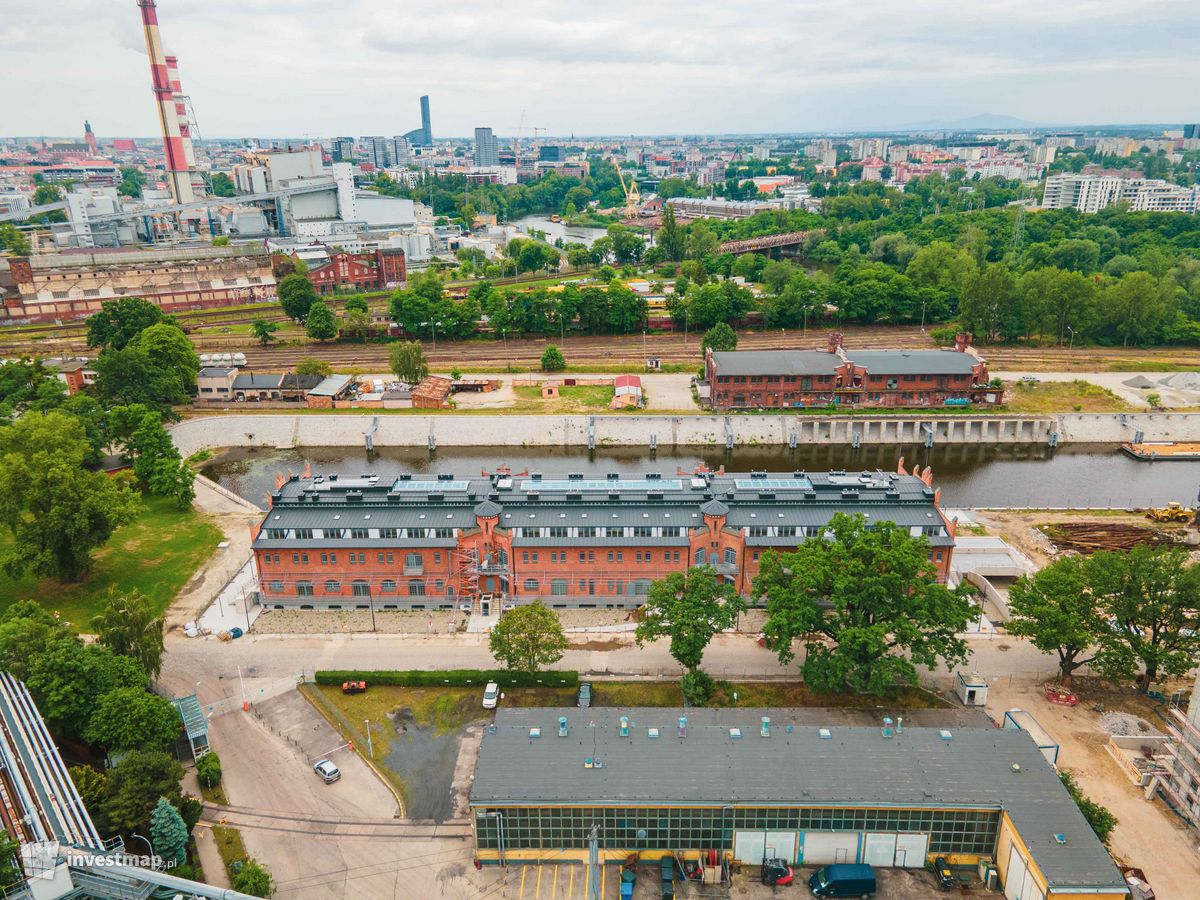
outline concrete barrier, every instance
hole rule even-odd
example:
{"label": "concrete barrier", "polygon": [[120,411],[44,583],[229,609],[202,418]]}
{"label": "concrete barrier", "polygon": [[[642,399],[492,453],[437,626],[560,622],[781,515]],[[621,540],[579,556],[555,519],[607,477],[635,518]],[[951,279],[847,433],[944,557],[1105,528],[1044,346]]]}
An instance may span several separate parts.
{"label": "concrete barrier", "polygon": [[[1117,443],[1133,439],[1141,431],[1144,440],[1200,441],[1200,414],[1159,412],[1131,414],[1068,414],[1036,416],[928,415],[898,416],[822,416],[774,415],[692,416],[562,415],[379,415],[374,446],[426,447],[432,438],[437,447],[508,446],[546,446],[587,447],[590,423],[594,422],[596,446],[724,446],[729,433],[736,446],[783,446],[809,444],[986,444],[1047,444],[1056,434],[1058,443]],[[174,440],[184,458],[200,450],[230,447],[362,446],[372,414],[264,415],[238,414],[190,418],[171,427]]]}

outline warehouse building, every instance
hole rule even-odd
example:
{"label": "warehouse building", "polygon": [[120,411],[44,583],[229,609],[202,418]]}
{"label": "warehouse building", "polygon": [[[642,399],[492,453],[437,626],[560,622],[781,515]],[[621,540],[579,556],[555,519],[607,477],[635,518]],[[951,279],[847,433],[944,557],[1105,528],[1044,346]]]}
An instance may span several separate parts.
{"label": "warehouse building", "polygon": [[940,855],[957,864],[993,863],[1008,900],[1126,896],[1122,875],[1028,734],[995,729],[983,716],[970,721],[956,711],[912,711],[924,724],[914,727],[887,718],[872,728],[821,721],[842,711],[810,709],[686,709],[573,709],[501,708],[483,737],[470,798],[477,858],[481,864],[586,862],[594,828],[601,859],[616,862],[635,851],[645,860],[672,853],[689,859],[715,852],[734,863],[757,866],[765,856],[803,865],[864,862],[879,867],[920,868]]}
{"label": "warehouse building", "polygon": [[929,469],[920,476],[887,472],[767,473],[730,474],[706,472],[668,477],[653,473],[629,477],[586,478],[579,473],[560,477],[499,473],[482,479],[448,475],[280,477],[270,508],[256,532],[253,547],[262,603],[268,606],[337,609],[466,609],[486,615],[499,611],[500,605],[541,599],[554,608],[629,608],[643,604],[652,581],[700,565],[710,566],[740,593],[748,594],[763,552],[791,550],[809,538],[822,535],[835,513],[859,513],[872,522],[891,521],[928,540],[929,558],[943,582],[949,576],[955,525],[943,515]]}
{"label": "warehouse building", "polygon": [[715,410],[801,408],[836,406],[871,407],[931,407],[1000,404],[1003,391],[991,387],[987,363],[973,350],[970,334],[959,334],[953,350],[846,350],[840,333],[831,333],[826,350],[784,350],[706,351],[705,380],[709,383],[711,403]]}

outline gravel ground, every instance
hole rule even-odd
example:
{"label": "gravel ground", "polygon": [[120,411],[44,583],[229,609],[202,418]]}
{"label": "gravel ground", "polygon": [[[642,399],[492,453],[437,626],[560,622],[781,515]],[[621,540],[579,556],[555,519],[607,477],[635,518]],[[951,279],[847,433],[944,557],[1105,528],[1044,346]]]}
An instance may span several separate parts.
{"label": "gravel ground", "polygon": [[1110,734],[1127,736],[1160,735],[1157,730],[1142,718],[1131,714],[1120,712],[1107,712],[1100,717],[1100,724],[1103,729]]}
{"label": "gravel ground", "polygon": [[[325,610],[265,610],[251,629],[258,634],[312,634],[369,632],[373,629],[370,610]],[[442,634],[457,630],[466,620],[466,615],[449,611],[378,611],[374,613],[376,630],[383,633],[427,633]]]}

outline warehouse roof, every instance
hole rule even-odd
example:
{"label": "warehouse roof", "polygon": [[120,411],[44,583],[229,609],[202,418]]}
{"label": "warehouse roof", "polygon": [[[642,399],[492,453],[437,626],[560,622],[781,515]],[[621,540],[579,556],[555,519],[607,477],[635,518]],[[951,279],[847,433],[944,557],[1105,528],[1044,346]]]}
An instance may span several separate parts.
{"label": "warehouse roof", "polygon": [[[811,376],[834,375],[843,362],[839,355],[819,350],[743,350],[713,352],[713,358],[718,376],[796,375]],[[971,354],[946,350],[845,350],[845,355],[850,362],[875,375],[927,374],[934,375],[970,374],[980,360]]]}
{"label": "warehouse roof", "polygon": [[[984,727],[907,727],[888,739],[878,727],[812,724],[812,712],[787,709],[688,709],[681,729],[678,709],[531,709],[502,708],[484,736],[469,801],[475,806],[612,805],[696,805],[889,807],[1005,810],[1052,888],[1124,887],[1121,874],[1035,744],[1025,732]],[[567,717],[567,737],[558,737],[558,717]],[[760,736],[762,716],[770,717],[769,737]],[[620,736],[620,716],[629,717],[629,735]],[[586,758],[602,764],[587,769]]]}

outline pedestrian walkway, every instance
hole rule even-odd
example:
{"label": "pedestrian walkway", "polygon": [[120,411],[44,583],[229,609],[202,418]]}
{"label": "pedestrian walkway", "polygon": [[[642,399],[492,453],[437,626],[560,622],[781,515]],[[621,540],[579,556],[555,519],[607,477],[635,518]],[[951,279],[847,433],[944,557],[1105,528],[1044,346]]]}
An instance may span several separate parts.
{"label": "pedestrian walkway", "polygon": [[466,633],[473,634],[477,634],[488,633],[499,621],[499,612],[485,616],[477,613],[472,613],[469,617],[467,622]]}
{"label": "pedestrian walkway", "polygon": [[246,633],[262,611],[261,606],[252,602],[251,595],[256,588],[251,559],[247,561],[220,592],[213,602],[201,615],[198,622],[200,635],[228,632],[235,627],[240,627]]}

